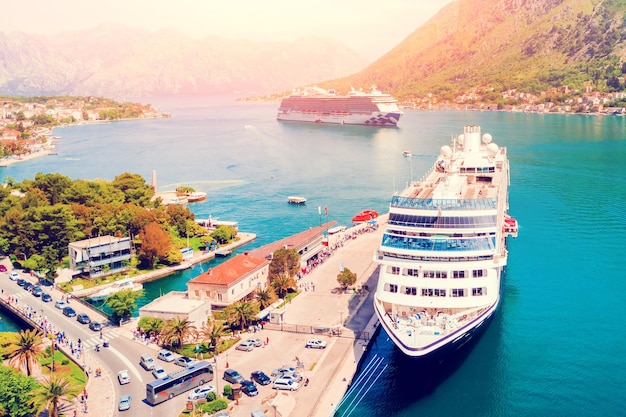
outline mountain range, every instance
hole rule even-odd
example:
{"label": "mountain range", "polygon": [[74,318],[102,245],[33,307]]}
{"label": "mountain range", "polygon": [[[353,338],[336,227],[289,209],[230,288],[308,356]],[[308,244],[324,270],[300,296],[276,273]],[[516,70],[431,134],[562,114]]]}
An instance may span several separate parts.
{"label": "mountain range", "polygon": [[7,34],[0,32],[0,95],[90,95],[114,97],[141,97],[159,95],[191,95],[240,92],[251,93],[264,93],[289,89],[314,81],[336,78],[360,71],[369,61],[336,40],[320,37],[301,38],[293,42],[258,42],[212,37],[196,40],[171,29],[154,32],[113,24],[103,24],[91,30],[68,32],[50,36],[30,35],[18,32]]}
{"label": "mountain range", "polygon": [[135,97],[172,94],[207,94],[239,91],[243,95],[281,94],[294,88],[313,84],[346,92],[352,87],[368,88],[371,84],[404,100],[434,95],[445,101],[467,91],[498,92],[514,90],[537,94],[556,88],[579,90],[586,87],[603,91],[623,91],[626,53],[626,0],[456,0],[449,3],[436,15],[381,58],[371,63],[338,41],[327,38],[303,38],[294,42],[259,42],[218,38],[192,39],[174,30],[152,32],[115,25],[103,25],[89,31],[69,32],[53,36],[26,35],[22,33],[0,34],[0,95],[100,95],[114,97]]}

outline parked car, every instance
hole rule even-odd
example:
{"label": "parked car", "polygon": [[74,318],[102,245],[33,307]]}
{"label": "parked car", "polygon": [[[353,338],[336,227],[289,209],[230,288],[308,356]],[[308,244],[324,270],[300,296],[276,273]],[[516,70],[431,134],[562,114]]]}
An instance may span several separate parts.
{"label": "parked car", "polygon": [[51,295],[47,293],[42,293],[41,296],[42,301],[45,302],[51,302],[53,300]]}
{"label": "parked car", "polygon": [[255,338],[253,339],[248,339],[244,342],[247,342],[252,343],[255,347],[259,347],[263,346],[263,341],[262,343],[261,339]]}
{"label": "parked car", "polygon": [[262,371],[255,371],[251,373],[251,379],[261,385],[267,385],[271,383],[271,379]]}
{"label": "parked car", "polygon": [[127,384],[131,382],[129,372],[128,370],[122,370],[118,372],[118,380],[121,386],[122,385]]}
{"label": "parked car", "polygon": [[272,388],[276,390],[284,390],[295,391],[299,389],[299,383],[295,382],[288,379],[278,378],[274,381]]}
{"label": "parked car", "polygon": [[244,379],[242,375],[240,373],[233,369],[225,369],[223,379],[233,384],[237,383],[241,384]]}
{"label": "parked car", "polygon": [[320,339],[309,339],[306,344],[304,348],[312,348],[323,349],[327,346],[326,342]]}
{"label": "parked car", "polygon": [[120,399],[118,406],[118,410],[121,411],[125,411],[130,409],[131,403],[131,398],[132,398],[130,394],[124,394]]}
{"label": "parked car", "polygon": [[243,351],[252,351],[254,348],[254,344],[251,342],[249,341],[245,341],[241,343],[234,349],[238,350]]}
{"label": "parked car", "polygon": [[18,281],[16,280],[20,279],[19,274],[16,272],[11,272],[9,275],[10,280],[14,281]]}
{"label": "parked car", "polygon": [[0,272],[7,272],[7,269],[5,265],[1,264],[0,265]]}
{"label": "parked car", "polygon": [[273,377],[276,377],[280,375],[285,372],[297,372],[296,368],[290,367],[286,365],[285,365],[281,367],[273,370],[271,373],[272,378]]}
{"label": "parked car", "polygon": [[188,396],[188,400],[196,400],[201,398],[205,398],[207,394],[213,391],[215,391],[215,387],[211,385],[203,385],[191,391]]}
{"label": "parked car", "polygon": [[174,361],[175,357],[172,352],[171,352],[167,350],[163,349],[159,351],[156,358],[162,360],[166,362],[170,362]]}
{"label": "parked car", "polygon": [[30,284],[29,283],[29,282],[22,278],[17,278],[16,281],[17,285],[21,287],[25,287]]}
{"label": "parked car", "polygon": [[245,380],[241,382],[242,388],[242,392],[243,392],[250,397],[258,395],[259,392],[256,386],[253,382],[248,380]]}
{"label": "parked car", "polygon": [[153,377],[157,379],[165,377],[167,374],[163,367],[157,364],[154,364],[152,369],[152,373]]}
{"label": "parked car", "polygon": [[91,321],[89,324],[89,328],[93,331],[101,331],[102,329],[102,324],[96,321]]}
{"label": "parked car", "polygon": [[75,317],[77,313],[76,312],[72,307],[66,307],[64,308],[63,309],[63,315],[64,315],[68,317]]}
{"label": "parked car", "polygon": [[278,378],[291,380],[295,382],[299,382],[302,381],[303,377],[299,374],[292,372],[285,372],[278,376]]}
{"label": "parked car", "polygon": [[179,366],[186,367],[196,363],[196,361],[184,356],[182,356],[175,359],[174,363]]}
{"label": "parked car", "polygon": [[31,290],[32,295],[36,297],[41,297],[42,293],[43,295],[43,291],[40,286],[34,285],[36,286],[31,287],[30,292]]}
{"label": "parked car", "polygon": [[81,313],[77,315],[77,321],[82,324],[87,324],[91,323],[91,321],[90,317],[86,314],[85,313]]}
{"label": "parked car", "polygon": [[55,307],[59,309],[64,309],[66,307],[66,303],[64,301],[58,300],[60,301],[55,302]]}
{"label": "parked car", "polygon": [[154,359],[148,354],[142,354],[140,358],[140,364],[145,370],[150,371],[154,369],[155,363]]}

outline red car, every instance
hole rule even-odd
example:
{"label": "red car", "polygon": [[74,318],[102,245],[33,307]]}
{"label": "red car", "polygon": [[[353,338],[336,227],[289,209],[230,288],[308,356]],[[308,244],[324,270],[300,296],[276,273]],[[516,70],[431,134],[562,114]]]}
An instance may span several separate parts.
{"label": "red car", "polygon": [[7,272],[7,267],[4,265],[0,264],[0,272]]}

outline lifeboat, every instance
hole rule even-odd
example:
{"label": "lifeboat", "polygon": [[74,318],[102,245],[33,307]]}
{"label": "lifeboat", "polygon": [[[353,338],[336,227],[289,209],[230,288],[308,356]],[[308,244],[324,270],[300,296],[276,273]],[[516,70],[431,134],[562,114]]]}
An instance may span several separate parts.
{"label": "lifeboat", "polygon": [[378,217],[378,213],[376,211],[372,210],[364,210],[357,214],[351,219],[354,224],[358,224],[366,222],[377,218]]}
{"label": "lifeboat", "polygon": [[503,231],[506,236],[518,237],[518,224],[517,220],[507,215],[504,220],[504,221]]}

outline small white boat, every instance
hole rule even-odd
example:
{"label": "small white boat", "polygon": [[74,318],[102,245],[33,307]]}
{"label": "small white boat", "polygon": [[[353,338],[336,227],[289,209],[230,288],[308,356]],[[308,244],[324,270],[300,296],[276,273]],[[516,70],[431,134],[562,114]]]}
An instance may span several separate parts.
{"label": "small white boat", "polygon": [[402,155],[406,157],[411,157],[412,155],[411,151],[406,150],[402,152]]}
{"label": "small white boat", "polygon": [[291,204],[298,204],[296,205],[304,204],[306,203],[306,199],[305,197],[297,196],[289,196],[288,199],[288,203]]}
{"label": "small white boat", "polygon": [[205,200],[207,196],[207,193],[203,192],[193,192],[187,195],[188,202],[197,202]]}
{"label": "small white boat", "polygon": [[107,297],[120,291],[125,290],[131,289],[133,291],[140,291],[143,289],[143,285],[140,283],[135,283],[133,279],[129,278],[124,279],[114,283],[110,286],[101,290],[93,295],[88,297],[95,301],[99,301],[103,300]]}
{"label": "small white boat", "polygon": [[169,200],[168,205],[182,205],[187,204],[189,200],[188,200],[187,196],[178,196]]}

